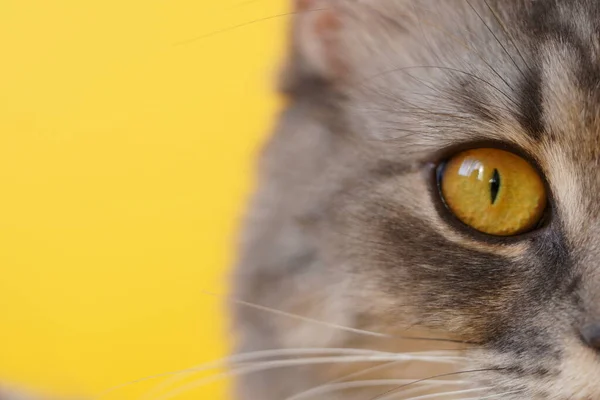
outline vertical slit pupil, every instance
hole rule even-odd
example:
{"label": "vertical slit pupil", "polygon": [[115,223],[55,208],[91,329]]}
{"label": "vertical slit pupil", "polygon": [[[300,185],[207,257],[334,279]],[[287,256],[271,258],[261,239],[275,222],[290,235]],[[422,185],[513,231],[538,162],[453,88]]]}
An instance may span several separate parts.
{"label": "vertical slit pupil", "polygon": [[490,182],[491,200],[491,204],[494,204],[497,198],[501,183],[501,180],[500,175],[497,169],[494,169],[492,177],[489,182]]}

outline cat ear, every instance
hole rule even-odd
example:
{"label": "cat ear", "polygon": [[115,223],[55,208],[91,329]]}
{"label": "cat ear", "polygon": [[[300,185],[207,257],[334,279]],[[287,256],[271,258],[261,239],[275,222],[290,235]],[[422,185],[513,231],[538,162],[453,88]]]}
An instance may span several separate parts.
{"label": "cat ear", "polygon": [[374,55],[381,56],[391,44],[401,43],[403,38],[398,37],[406,33],[406,28],[402,25],[408,21],[406,0],[294,0],[291,46],[291,51],[284,77],[284,90],[297,88],[308,79],[317,79],[334,84],[342,83],[355,75],[359,75],[368,68],[374,68]]}
{"label": "cat ear", "polygon": [[340,10],[336,5],[336,0],[294,0],[294,22],[292,28],[292,51],[290,68],[295,72],[330,81],[340,78],[344,73],[345,67],[341,55],[341,48],[340,44],[342,24]]}

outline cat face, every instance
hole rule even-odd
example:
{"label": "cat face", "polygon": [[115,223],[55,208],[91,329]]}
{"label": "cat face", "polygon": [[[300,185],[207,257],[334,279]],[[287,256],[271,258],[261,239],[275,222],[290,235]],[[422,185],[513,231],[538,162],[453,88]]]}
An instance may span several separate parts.
{"label": "cat face", "polygon": [[[299,297],[327,291],[329,297],[343,298],[342,305],[328,314],[306,305],[300,308],[310,314],[357,327],[392,331],[410,326],[450,334],[466,343],[469,375],[460,376],[504,399],[591,399],[600,397],[600,355],[597,341],[600,327],[600,176],[597,172],[600,162],[600,3],[595,1],[539,0],[324,1],[300,2],[291,63],[284,87],[294,102],[281,127],[285,133],[276,138],[266,159],[281,169],[289,162],[296,177],[271,190],[299,190],[299,195],[287,204],[286,221],[294,220],[296,234],[313,257],[302,273],[283,272],[274,282]],[[517,235],[489,235],[464,223],[449,208],[440,189],[440,170],[446,161],[465,150],[490,148],[511,152],[531,166],[544,186],[544,211],[538,222]],[[303,280],[294,274],[328,277],[307,290],[285,282]],[[279,338],[291,335],[281,328]]]}

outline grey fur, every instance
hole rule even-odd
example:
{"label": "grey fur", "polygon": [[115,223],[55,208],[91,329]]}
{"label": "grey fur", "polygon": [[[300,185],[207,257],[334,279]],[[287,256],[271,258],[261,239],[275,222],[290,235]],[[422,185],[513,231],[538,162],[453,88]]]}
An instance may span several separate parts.
{"label": "grey fur", "polygon": [[[600,319],[597,294],[600,290],[600,207],[596,199],[600,186],[597,170],[600,160],[600,1],[586,0],[323,0],[303,3],[296,18],[282,88],[291,101],[261,159],[258,190],[246,221],[235,279],[234,298],[332,324],[400,336],[417,328],[434,336],[458,338],[467,343],[468,370],[487,370],[456,375],[478,387],[495,386],[488,394],[506,393],[502,399],[600,399],[600,360],[594,350],[586,347],[577,335],[580,326]],[[551,194],[551,215],[547,226],[521,237],[503,239],[484,237],[456,224],[440,204],[431,169],[456,146],[473,146],[483,142],[506,146],[531,158],[546,178]],[[409,340],[392,340],[357,334],[234,304],[237,352],[300,347],[352,347],[406,351],[416,346]],[[236,394],[239,400],[281,400],[341,376],[344,370],[329,365],[276,369],[239,377]],[[330,393],[321,399],[371,399],[390,388]],[[414,369],[400,365],[386,370],[384,376],[410,379]],[[444,345],[433,341],[432,349]]]}

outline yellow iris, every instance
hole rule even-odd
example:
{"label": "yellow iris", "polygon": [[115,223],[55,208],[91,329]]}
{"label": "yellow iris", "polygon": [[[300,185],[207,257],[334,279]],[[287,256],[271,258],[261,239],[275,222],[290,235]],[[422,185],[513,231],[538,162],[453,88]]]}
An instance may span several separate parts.
{"label": "yellow iris", "polygon": [[491,148],[480,148],[461,152],[450,159],[442,172],[440,185],[443,197],[450,210],[464,223],[484,233],[501,236],[515,235],[533,229],[542,218],[547,202],[547,198],[544,183],[535,169],[524,159],[510,152]]}

